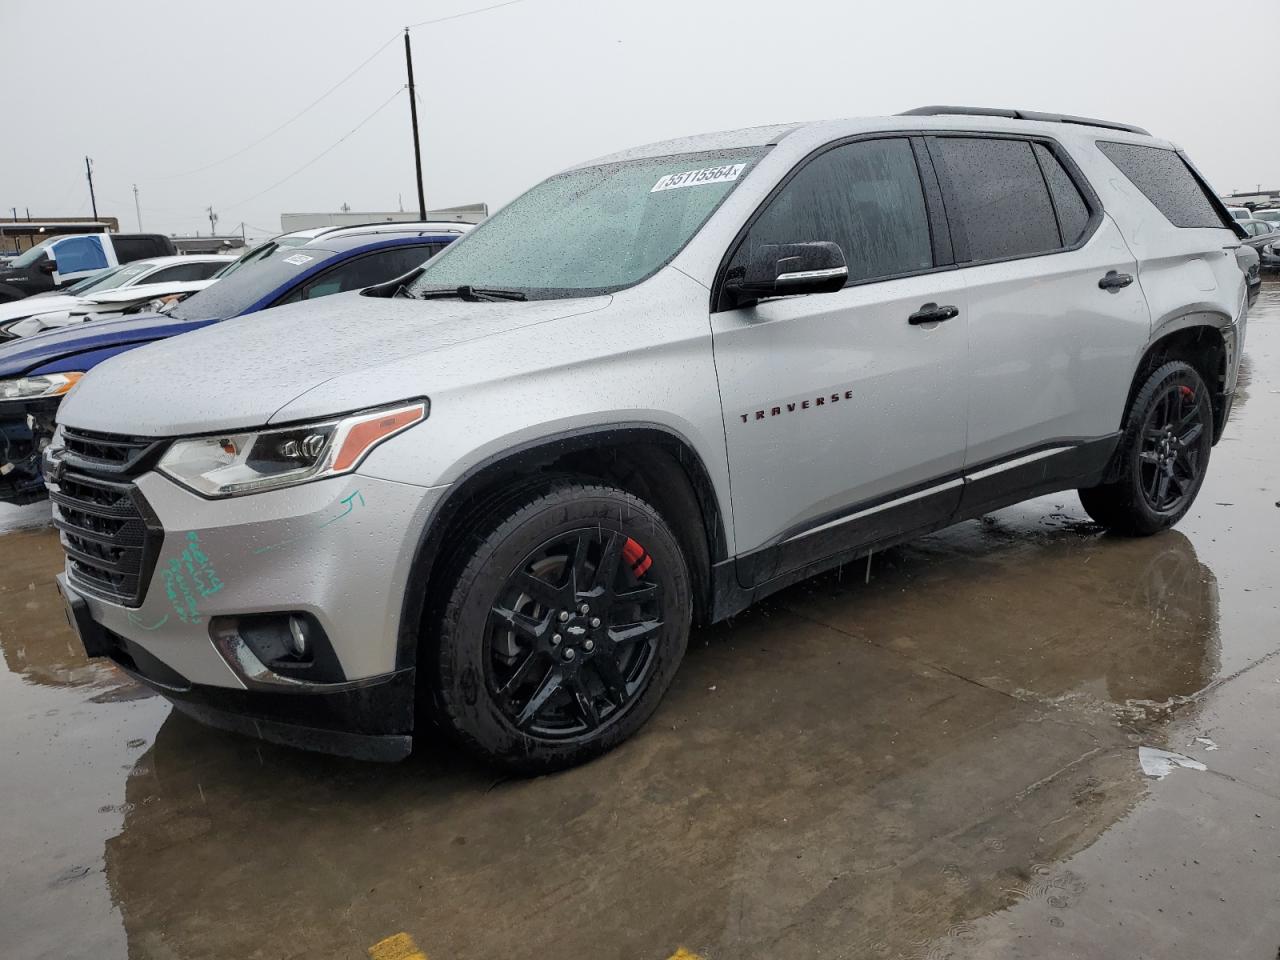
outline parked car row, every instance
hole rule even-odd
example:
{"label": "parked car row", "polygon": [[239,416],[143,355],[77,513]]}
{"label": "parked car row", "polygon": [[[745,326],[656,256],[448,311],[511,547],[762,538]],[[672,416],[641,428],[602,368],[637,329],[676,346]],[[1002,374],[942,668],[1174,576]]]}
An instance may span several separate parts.
{"label": "parked car row", "polygon": [[[217,257],[223,267],[214,280],[193,282],[207,288],[161,311],[119,319],[82,323],[81,309],[114,307],[111,290],[94,293],[86,287],[66,309],[52,315],[38,314],[4,324],[0,330],[9,334],[36,333],[0,344],[0,501],[25,502],[44,496],[41,453],[53,436],[55,416],[63,396],[91,369],[105,360],[153,342],[284,303],[299,302],[377,284],[409,273],[466,231],[470,225],[451,223],[392,223],[357,227],[308,230],[281,237],[256,247],[230,263]],[[170,268],[157,261],[137,275],[144,278]],[[149,300],[164,295],[164,283],[141,296]],[[23,325],[71,328],[37,332],[23,329]],[[26,309],[41,298],[31,298],[7,307]],[[117,272],[102,280],[109,285],[120,276]]]}
{"label": "parked car row", "polygon": [[109,268],[147,258],[176,255],[177,251],[170,239],[158,234],[119,234],[96,233],[51,237],[30,248],[0,268],[0,303],[66,287]]}
{"label": "parked car row", "polygon": [[[461,239],[422,225],[416,237],[338,231],[258,250],[164,316],[88,324],[0,345],[0,390],[32,413],[40,432],[59,420],[41,461],[67,562],[58,584],[88,655],[107,658],[206,723],[298,746],[391,760],[440,730],[494,763],[527,774],[599,756],[636,731],[655,710],[681,662],[692,623],[721,621],[798,579],[1031,496],[1074,488],[1097,523],[1122,535],[1147,535],[1174,525],[1194,503],[1233,402],[1258,254],[1182,151],[1134,126],[1058,115],[934,106],[904,116],[757,127],[647,145],[573,167],[537,185]],[[377,284],[373,256],[404,254]],[[411,259],[450,243],[440,255],[404,274]]]}
{"label": "parked car row", "polygon": [[237,258],[227,255],[185,255],[139,260],[104,270],[66,288],[65,292],[47,292],[0,304],[0,341],[21,337],[92,318],[129,312],[140,305],[185,295],[202,289],[213,281],[214,276]]}

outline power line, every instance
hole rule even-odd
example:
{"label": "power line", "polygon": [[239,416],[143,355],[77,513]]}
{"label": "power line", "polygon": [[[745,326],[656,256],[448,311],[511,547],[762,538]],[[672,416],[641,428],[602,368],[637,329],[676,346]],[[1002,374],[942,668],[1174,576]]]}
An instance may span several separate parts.
{"label": "power line", "polygon": [[250,202],[275,189],[318,161],[355,133],[384,109],[398,96],[405,91],[402,86],[362,120],[358,124],[320,153],[289,174],[250,197],[228,204],[220,205],[223,210],[231,209]]}
{"label": "power line", "polygon": [[363,61],[340,80],[318,97],[288,119],[266,134],[237,151],[203,166],[179,173],[150,178],[154,180],[169,180],[191,175],[204,171],[240,156],[274,136],[300,118],[328,97],[365,67],[392,43],[400,38],[398,32],[380,46]]}
{"label": "power line", "polygon": [[[336,83],[314,100],[267,133],[238,150],[202,166],[177,173],[153,177],[142,182],[149,182],[176,179],[200,173],[239,157],[277,134],[307,113],[342,86],[371,62],[384,50],[401,36],[399,31],[384,42],[365,59]],[[405,30],[467,17],[524,2],[524,0],[507,0],[502,3],[410,24]]]}
{"label": "power line", "polygon": [[409,29],[466,17],[513,5],[525,0],[506,0],[506,2],[472,10],[407,25],[406,29]]}

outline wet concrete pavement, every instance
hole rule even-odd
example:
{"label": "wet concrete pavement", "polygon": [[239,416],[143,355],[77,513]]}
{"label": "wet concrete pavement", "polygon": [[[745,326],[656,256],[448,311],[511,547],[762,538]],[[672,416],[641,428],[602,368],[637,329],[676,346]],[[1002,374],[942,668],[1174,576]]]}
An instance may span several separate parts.
{"label": "wet concrete pavement", "polygon": [[[62,560],[44,506],[1,513],[0,576],[0,958],[359,958],[394,933],[408,936],[373,950],[381,958],[412,941],[432,960],[565,956],[665,960],[681,948],[706,958],[1275,957],[1280,946],[1280,772],[1274,735],[1280,720],[1280,597],[1275,581],[1280,518],[1280,288],[1271,286],[1250,323],[1246,382],[1195,509],[1175,531],[1137,542],[1101,535],[1070,494],[1040,499],[889,552],[865,564],[795,587],[731,623],[695,634],[687,661],[655,719],[633,741],[588,767],[530,781],[504,781],[447,749],[427,749],[400,766],[371,766],[293,752],[198,727],[109,667],[86,661],[65,626],[51,579]],[[1204,764],[1149,778],[1138,763],[1140,746],[1170,750]]]}

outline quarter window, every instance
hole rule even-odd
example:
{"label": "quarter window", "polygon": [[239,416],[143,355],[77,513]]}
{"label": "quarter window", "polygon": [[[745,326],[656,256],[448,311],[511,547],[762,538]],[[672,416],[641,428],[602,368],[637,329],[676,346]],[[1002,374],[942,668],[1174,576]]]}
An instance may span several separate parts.
{"label": "quarter window", "polygon": [[939,158],[949,181],[947,211],[954,232],[958,226],[968,245],[966,261],[982,261],[1032,256],[1056,250],[1062,245],[1049,192],[1030,143],[1026,140],[959,137],[940,137],[933,141],[932,152]]}
{"label": "quarter window", "polygon": [[1059,160],[1049,148],[1040,143],[1035,143],[1034,149],[1042,167],[1058,218],[1063,246],[1072,246],[1080,240],[1088,225],[1090,214],[1088,206],[1079,189]]}
{"label": "quarter window", "polygon": [[1219,228],[1228,226],[1217,205],[1184,160],[1173,150],[1137,144],[1100,141],[1097,146],[1174,226],[1186,228]]}
{"label": "quarter window", "polygon": [[772,200],[751,227],[731,262],[727,276],[741,275],[753,249],[761,245],[822,241],[834,242],[840,245],[848,264],[850,283],[920,271],[933,266],[928,218],[918,172],[909,142],[905,137],[852,143],[824,152],[800,169]]}

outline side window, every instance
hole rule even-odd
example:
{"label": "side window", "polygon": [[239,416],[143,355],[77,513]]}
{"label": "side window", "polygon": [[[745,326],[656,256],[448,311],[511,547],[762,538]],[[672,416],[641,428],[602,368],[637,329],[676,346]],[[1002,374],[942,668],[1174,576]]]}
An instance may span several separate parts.
{"label": "side window", "polygon": [[1063,246],[1071,246],[1078,242],[1087,227],[1090,215],[1088,206],[1079,189],[1059,160],[1049,148],[1040,143],[1035,143],[1034,148],[1044,173],[1058,218]]}
{"label": "side window", "polygon": [[933,266],[928,216],[910,141],[902,137],[853,143],[831,149],[806,164],[778,193],[752,225],[730,263],[728,275],[744,271],[752,250],[760,245],[831,240],[840,246],[848,263],[850,283],[924,270]]}
{"label": "side window", "polygon": [[1173,150],[1136,144],[1100,141],[1097,146],[1174,226],[1186,228],[1211,228],[1228,226],[1214,201],[1182,158]]}
{"label": "side window", "polygon": [[108,264],[101,241],[96,235],[65,238],[54,245],[53,250],[59,273],[64,274],[82,271],[104,269]]}
{"label": "side window", "polygon": [[948,214],[955,231],[957,223],[968,242],[967,260],[980,261],[1031,256],[1055,250],[1062,245],[1048,189],[1030,144],[1026,140],[962,137],[939,137],[932,141],[931,152],[940,159],[950,186],[946,199]]}
{"label": "side window", "polygon": [[415,245],[388,249],[349,260],[321,274],[277,302],[281,304],[297,302],[304,299],[315,299],[341,292],[356,290],[393,279],[407,273],[423,263],[441,248]]}

